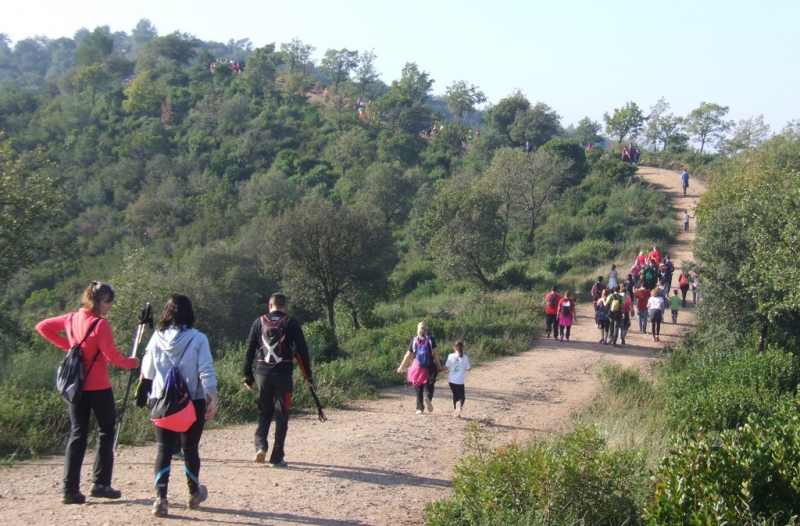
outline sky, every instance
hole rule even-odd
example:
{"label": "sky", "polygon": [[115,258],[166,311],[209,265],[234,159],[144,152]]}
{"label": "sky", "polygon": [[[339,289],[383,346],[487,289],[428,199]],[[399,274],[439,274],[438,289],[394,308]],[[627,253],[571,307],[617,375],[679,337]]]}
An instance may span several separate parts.
{"label": "sky", "polygon": [[191,0],[137,0],[133,2],[110,2],[106,0],[28,0],[9,6],[11,0],[0,0],[7,5],[0,20],[0,33],[5,33],[14,41],[40,34],[49,38],[72,37],[78,29],[107,25],[114,31],[130,31],[142,17],[149,19],[162,35],[178,30],[205,40],[222,41],[249,38],[256,48],[274,42],[277,46],[296,37],[317,48],[313,56],[317,63],[327,49],[374,50],[382,80],[388,84],[399,77],[404,63],[414,62],[435,80],[434,94],[442,94],[453,81],[464,80],[482,90],[492,104],[520,89],[532,103],[543,102],[560,113],[564,127],[587,116],[602,123],[602,116],[632,100],[646,113],[662,96],[671,105],[670,111],[684,116],[705,101],[731,107],[728,117],[737,121],[762,114],[774,133],[780,131],[789,120],[800,119],[798,52],[800,48],[800,0],[674,0],[667,2],[556,0],[405,0],[401,2],[350,0]]}

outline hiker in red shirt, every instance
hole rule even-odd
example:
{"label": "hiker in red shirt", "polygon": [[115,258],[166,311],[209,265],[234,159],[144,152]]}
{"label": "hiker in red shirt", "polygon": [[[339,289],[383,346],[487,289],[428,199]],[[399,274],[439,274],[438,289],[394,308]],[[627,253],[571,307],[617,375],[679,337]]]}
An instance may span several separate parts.
{"label": "hiker in red shirt", "polygon": [[546,334],[549,339],[552,328],[553,338],[557,339],[558,326],[557,322],[558,308],[559,303],[561,300],[561,296],[557,293],[558,289],[556,285],[553,285],[550,293],[546,295],[545,299],[546,329]]}
{"label": "hiker in red shirt", "polygon": [[655,261],[656,265],[660,265],[662,260],[662,254],[658,251],[658,247],[654,245],[653,249],[648,256],[651,261]]}

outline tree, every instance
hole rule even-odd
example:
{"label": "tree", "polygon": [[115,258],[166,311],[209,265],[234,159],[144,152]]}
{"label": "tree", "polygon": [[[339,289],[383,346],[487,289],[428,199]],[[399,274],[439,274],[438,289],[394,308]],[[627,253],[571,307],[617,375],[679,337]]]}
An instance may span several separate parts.
{"label": "tree", "polygon": [[53,242],[49,235],[58,225],[64,205],[64,190],[55,179],[46,174],[53,164],[47,158],[41,148],[20,157],[13,149],[9,141],[3,141],[0,145],[0,278],[5,284],[14,272],[35,262],[38,256],[53,249]]}
{"label": "tree", "polygon": [[134,53],[145,44],[153,40],[158,34],[158,32],[149,19],[141,18],[137,24],[131,32],[130,39],[132,46],[131,52]]}
{"label": "tree", "polygon": [[72,83],[79,91],[89,91],[93,108],[95,105],[97,92],[103,88],[108,83],[111,78],[105,65],[101,63],[97,63],[90,66],[81,66],[72,78]]}
{"label": "tree", "polygon": [[423,235],[428,255],[437,262],[445,274],[457,279],[467,278],[476,279],[488,290],[492,289],[490,277],[503,261],[501,241],[505,226],[503,219],[498,213],[500,198],[495,190],[485,182],[477,182],[463,174],[448,181],[440,193],[431,199],[423,218]]}
{"label": "tree", "polygon": [[356,127],[341,135],[338,139],[331,144],[326,151],[326,155],[333,165],[341,170],[343,177],[347,175],[348,170],[354,167],[361,166],[365,166],[370,163],[374,156],[374,143],[371,142],[369,135],[363,128]]}
{"label": "tree", "polygon": [[351,51],[344,48],[340,50],[328,49],[325,54],[320,64],[319,70],[325,74],[334,87],[333,92],[338,93],[339,85],[349,79],[351,72],[359,65],[359,51]]}
{"label": "tree", "polygon": [[526,141],[530,142],[532,149],[537,149],[552,139],[563,134],[563,130],[560,124],[560,115],[546,104],[539,102],[531,109],[517,112],[514,122],[509,128],[509,135],[513,143],[518,146],[523,145]]}
{"label": "tree", "polygon": [[125,89],[124,93],[127,99],[122,102],[123,109],[130,114],[140,116],[153,114],[159,109],[162,98],[162,91],[160,87],[153,78],[153,74],[149,71],[143,71],[135,77]]}
{"label": "tree", "polygon": [[102,61],[112,53],[114,41],[104,28],[98,27],[90,34],[85,38],[80,46],[74,53],[74,57],[77,65],[82,66],[89,66]]}
{"label": "tree", "polygon": [[588,146],[590,144],[602,143],[605,139],[601,134],[602,126],[599,122],[593,121],[587,116],[580,120],[572,135],[572,136],[579,144]]}
{"label": "tree", "polygon": [[686,120],[686,126],[690,133],[692,133],[696,141],[700,142],[700,153],[702,154],[707,141],[716,139],[718,144],[725,138],[725,134],[733,127],[734,122],[723,119],[729,111],[729,106],[723,106],[713,103],[701,102],[701,106],[691,111]]}
{"label": "tree", "polygon": [[636,104],[628,101],[622,109],[615,109],[611,117],[607,112],[603,114],[606,125],[605,132],[616,138],[619,143],[622,143],[626,136],[634,137],[641,131],[645,118],[642,112]]}
{"label": "tree", "polygon": [[242,75],[242,80],[247,86],[250,93],[256,96],[262,96],[266,93],[270,92],[275,81],[277,68],[282,62],[283,59],[280,53],[275,53],[275,45],[273,43],[256,49],[249,58],[245,69]]}
{"label": "tree", "polygon": [[466,114],[476,110],[475,106],[486,101],[486,95],[474,85],[469,85],[465,80],[454,81],[454,83],[446,88],[447,106],[450,111],[453,115],[458,125],[461,125]]}
{"label": "tree", "polygon": [[734,130],[731,138],[721,144],[721,149],[725,152],[732,155],[738,152],[756,147],[762,144],[768,139],[770,131],[770,126],[764,122],[764,116],[762,115],[744,120],[740,120],[738,125]]}
{"label": "tree", "polygon": [[288,43],[282,43],[280,48],[285,57],[284,61],[287,71],[290,75],[299,74],[306,75],[310,62],[310,57],[316,49],[313,45],[304,44],[297,36]]}
{"label": "tree", "polygon": [[289,295],[295,297],[298,303],[313,306],[321,306],[326,310],[328,324],[335,328],[335,302],[343,294],[355,295],[359,291],[372,291],[376,287],[384,287],[397,259],[390,233],[383,216],[377,209],[367,206],[354,207],[344,204],[338,207],[321,198],[311,198],[277,219],[270,221],[270,227],[266,229],[268,258],[275,261],[284,287]]}
{"label": "tree", "polygon": [[509,135],[509,129],[516,119],[517,113],[526,111],[531,108],[531,104],[521,91],[517,90],[510,96],[500,100],[496,105],[491,106],[484,112],[483,117],[491,129],[497,132],[497,134],[507,140],[510,140]]}
{"label": "tree", "polygon": [[359,87],[359,94],[363,96],[367,91],[368,87],[376,82],[379,78],[379,74],[375,65],[375,60],[377,57],[373,50],[360,54],[357,68],[355,73],[356,77],[356,81]]}
{"label": "tree", "polygon": [[420,71],[415,63],[407,63],[403,68],[400,79],[393,81],[389,93],[377,100],[373,107],[374,111],[387,126],[397,134],[404,134],[417,135],[422,131],[429,128],[432,122],[432,110],[426,103],[434,81],[430,79],[428,72]]}
{"label": "tree", "polygon": [[173,60],[182,65],[188,64],[196,55],[199,42],[197,38],[187,33],[182,33],[176,31],[162,37],[155,37],[148,46],[153,53],[166,59]]}
{"label": "tree", "polygon": [[688,141],[688,137],[683,133],[684,125],[684,119],[671,113],[664,115],[671,105],[662,97],[655,105],[651,107],[647,126],[645,130],[645,139],[656,151],[660,143],[662,150],[666,150],[670,144],[683,145]]}

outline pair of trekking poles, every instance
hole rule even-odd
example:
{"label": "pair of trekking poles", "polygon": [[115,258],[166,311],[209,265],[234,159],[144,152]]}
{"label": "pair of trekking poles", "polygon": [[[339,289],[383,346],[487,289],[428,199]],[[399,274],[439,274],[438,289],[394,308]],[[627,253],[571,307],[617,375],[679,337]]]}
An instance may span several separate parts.
{"label": "pair of trekking poles", "polygon": [[[136,357],[140,345],[143,338],[146,326],[153,330],[153,320],[152,305],[148,302],[140,312],[130,357]],[[122,407],[118,420],[114,441],[114,445],[113,450],[116,451],[119,437],[132,386],[139,369],[133,369],[130,372]],[[317,408],[319,420],[323,422],[327,420],[321,403],[317,395],[313,386],[309,381],[309,377],[302,360],[298,357],[298,364],[309,388]]]}

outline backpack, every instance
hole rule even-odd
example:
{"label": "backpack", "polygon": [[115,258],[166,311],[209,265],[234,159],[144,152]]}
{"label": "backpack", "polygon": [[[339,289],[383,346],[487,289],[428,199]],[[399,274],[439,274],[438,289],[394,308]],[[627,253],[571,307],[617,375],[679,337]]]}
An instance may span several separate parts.
{"label": "backpack", "polygon": [[595,302],[602,296],[602,292],[605,288],[605,285],[600,283],[595,283],[591,289],[591,293],[592,297]]}
{"label": "backpack", "polygon": [[547,302],[548,306],[549,306],[553,309],[557,308],[557,297],[556,293],[552,292],[551,293],[548,297]]}
{"label": "backpack", "polygon": [[192,399],[189,394],[188,387],[178,368],[181,360],[186,351],[191,345],[194,337],[189,342],[176,363],[173,363],[165,378],[164,388],[160,396],[151,402],[150,419],[157,427],[177,432],[186,432],[196,420],[196,413]]}
{"label": "backpack", "polygon": [[[78,343],[73,344],[59,366],[56,373],[56,388],[59,394],[69,403],[76,404],[80,401],[82,395],[83,385],[85,380],[92,368],[100,353],[99,349],[86,373],[83,372],[82,350],[81,346],[92,332],[101,319],[97,318],[91,325],[83,339]],[[74,317],[70,319],[70,327]]]}
{"label": "backpack", "polygon": [[654,279],[655,278],[652,267],[649,266],[645,268],[645,271],[644,276],[646,281],[650,281]]}
{"label": "backpack", "polygon": [[688,286],[688,281],[685,275],[683,274],[680,276],[679,285],[682,287]]}
{"label": "backpack", "polygon": [[563,316],[568,317],[571,315],[571,301],[569,304],[565,303],[562,303],[561,312]]}
{"label": "backpack", "polygon": [[615,294],[611,296],[612,300],[611,302],[610,311],[613,313],[619,313],[621,310],[621,305],[622,307],[620,295]]}
{"label": "backpack", "polygon": [[265,315],[262,320],[262,338],[264,358],[266,363],[271,364],[281,363],[283,361],[292,361],[292,357],[285,341],[286,336],[285,332],[290,316],[285,316],[278,320],[274,321]]}
{"label": "backpack", "polygon": [[432,353],[430,340],[430,336],[425,336],[424,340],[420,341],[419,337],[415,337],[413,341],[413,349],[419,368],[430,368],[432,361]]}

